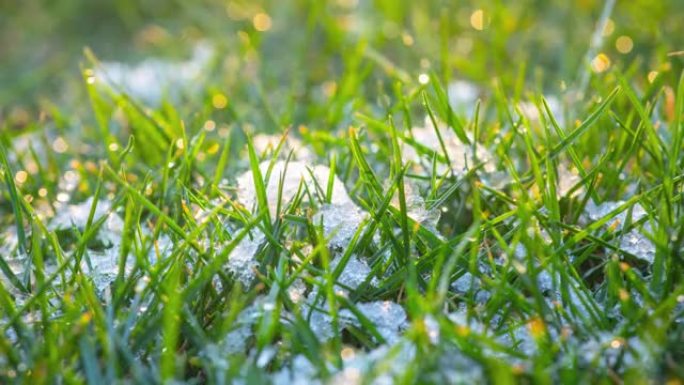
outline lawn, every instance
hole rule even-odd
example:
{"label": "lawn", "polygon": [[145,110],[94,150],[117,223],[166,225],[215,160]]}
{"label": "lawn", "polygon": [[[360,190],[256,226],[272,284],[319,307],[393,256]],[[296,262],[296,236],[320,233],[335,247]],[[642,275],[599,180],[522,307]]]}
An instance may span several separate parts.
{"label": "lawn", "polygon": [[684,384],[684,3],[677,0],[650,1],[260,0],[137,1],[29,0],[0,3],[0,384]]}

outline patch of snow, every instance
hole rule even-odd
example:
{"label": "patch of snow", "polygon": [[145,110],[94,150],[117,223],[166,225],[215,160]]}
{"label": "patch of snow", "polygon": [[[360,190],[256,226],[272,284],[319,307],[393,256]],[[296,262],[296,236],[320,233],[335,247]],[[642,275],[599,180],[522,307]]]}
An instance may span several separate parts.
{"label": "patch of snow", "polygon": [[258,261],[254,258],[256,253],[265,240],[265,236],[262,232],[255,230],[243,238],[230,253],[226,267],[244,287],[249,287],[252,283],[255,277],[255,270],[258,266]]}
{"label": "patch of snow", "polygon": [[[264,182],[270,214],[274,219],[279,198],[278,193],[282,177],[282,193],[281,198],[282,210],[293,199],[299,190],[302,183],[314,197],[318,196],[320,202],[324,201],[324,195],[327,188],[330,171],[328,167],[317,165],[313,166],[309,163],[298,161],[276,161],[273,166],[268,180]],[[237,200],[249,209],[255,208],[257,201],[257,195],[252,172],[248,171],[237,177],[238,191]],[[333,186],[330,204],[343,206],[354,204],[348,195],[344,184],[333,174]],[[258,165],[262,177],[266,178],[270,162],[266,160]],[[303,190],[303,200],[307,201],[308,197]]]}
{"label": "patch of snow", "polygon": [[[284,143],[279,153],[279,157],[283,158],[287,158],[292,151],[294,160],[310,160],[314,158],[314,154],[298,139],[290,134],[286,138]],[[259,154],[269,155],[273,153],[278,146],[282,139],[282,135],[257,134],[252,137],[252,141],[256,152]]]}
{"label": "patch of snow", "polygon": [[[426,118],[424,126],[413,128],[411,133],[415,142],[443,156],[444,152],[440,143],[439,138],[436,132],[438,130],[444,144],[450,163],[437,162],[436,170],[439,174],[443,174],[449,169],[457,176],[464,176],[469,170],[478,165],[482,164],[480,172],[487,174],[495,173],[497,166],[497,162],[491,153],[483,146],[476,143],[473,150],[473,144],[463,143],[453,131],[447,127],[439,126],[435,128],[430,119]],[[407,142],[403,142],[402,153],[405,159],[410,160],[417,164],[421,164],[421,161],[425,161],[427,165],[431,165],[431,158],[427,157],[423,158],[414,147]]]}
{"label": "patch of snow", "polygon": [[207,43],[201,43],[196,46],[190,59],[182,62],[172,62],[154,58],[145,60],[136,65],[130,65],[118,62],[103,62],[101,66],[94,71],[94,78],[117,91],[121,91],[128,94],[132,97],[152,106],[159,106],[164,97],[177,98],[184,94],[198,92],[200,83],[214,51]]}
{"label": "patch of snow", "polygon": [[[371,275],[371,270],[367,263],[354,255],[351,255],[338,278],[337,283],[353,290],[357,289],[362,283],[366,281],[369,275]],[[335,270],[341,261],[342,257],[338,256],[330,262],[330,266],[331,272]],[[377,279],[374,277],[368,282],[373,286],[377,286]]]}

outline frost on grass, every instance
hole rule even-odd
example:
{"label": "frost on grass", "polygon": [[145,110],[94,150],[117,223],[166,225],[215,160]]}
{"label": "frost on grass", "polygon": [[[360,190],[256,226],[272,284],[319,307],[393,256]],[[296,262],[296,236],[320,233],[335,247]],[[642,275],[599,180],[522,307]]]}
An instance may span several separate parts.
{"label": "frost on grass", "polygon": [[[641,226],[638,226],[619,236],[618,240],[618,245],[620,249],[640,259],[652,264],[655,257],[656,248],[654,243],[644,233],[650,231],[651,225],[647,222]],[[604,227],[608,229],[620,229],[626,222],[629,218],[632,223],[638,221],[647,216],[645,209],[638,203],[629,209],[624,210],[613,218],[608,221]],[[585,214],[589,221],[597,221],[607,216],[613,211],[625,203],[624,201],[610,201],[597,205],[593,201],[589,201],[585,209]],[[631,217],[628,216],[631,210]]]}
{"label": "frost on grass", "polygon": [[166,96],[174,100],[182,95],[196,93],[200,90],[199,84],[213,54],[213,49],[204,42],[196,46],[192,56],[188,61],[174,62],[158,59],[148,59],[136,65],[130,65],[118,62],[103,62],[101,66],[95,70],[93,78],[112,88],[116,91],[120,91],[151,106],[158,106]]}

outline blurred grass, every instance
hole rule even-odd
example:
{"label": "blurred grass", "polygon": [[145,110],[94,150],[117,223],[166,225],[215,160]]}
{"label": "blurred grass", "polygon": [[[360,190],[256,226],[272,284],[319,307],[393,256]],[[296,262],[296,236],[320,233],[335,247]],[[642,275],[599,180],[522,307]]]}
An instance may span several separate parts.
{"label": "blurred grass", "polygon": [[[256,50],[260,69],[258,78],[264,88],[288,79],[304,92],[308,83],[336,77],[347,56],[359,44],[368,45],[403,70],[411,72],[427,63],[449,77],[460,76],[483,82],[495,76],[508,86],[516,84],[519,75],[538,89],[558,90],[560,82],[573,82],[580,71],[590,38],[603,5],[602,1],[427,1],[418,3],[401,1],[332,1],[227,1],[204,0],[191,2],[145,0],[83,1],[5,0],[0,3],[0,100],[2,118],[7,119],[15,108],[27,108],[35,115],[37,101],[62,96],[70,98],[82,91],[73,82],[84,47],[91,47],[102,59],[129,61],[156,54],[172,58],[183,57],[193,42],[203,39],[232,47],[226,52],[235,54],[236,32],[241,31],[251,38],[246,51]],[[678,1],[640,1],[618,2],[611,16],[611,33],[605,37],[602,49],[615,65],[625,69],[632,65],[645,70],[657,70],[664,65],[673,65],[672,72],[677,73],[682,64],[681,58],[667,58],[667,53],[681,50],[684,45],[679,17],[684,14],[684,5]],[[267,34],[255,33],[252,19],[255,14],[265,11],[273,21],[273,28]],[[614,41],[623,34],[632,38],[635,47],[628,55],[618,54]],[[483,9],[484,31],[475,31],[469,19],[477,9]],[[14,115],[24,122],[27,118],[19,109]]]}

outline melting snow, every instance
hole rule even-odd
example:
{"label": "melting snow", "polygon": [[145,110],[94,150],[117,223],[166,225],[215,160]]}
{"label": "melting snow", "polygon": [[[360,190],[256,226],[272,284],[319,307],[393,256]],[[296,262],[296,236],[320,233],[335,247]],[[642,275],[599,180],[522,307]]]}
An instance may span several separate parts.
{"label": "melting snow", "polygon": [[[441,162],[437,162],[437,172],[443,175],[449,168],[458,176],[464,176],[469,170],[477,165],[482,164],[481,169],[484,173],[494,173],[496,170],[496,161],[489,151],[479,144],[475,144],[475,150],[473,153],[473,146],[462,142],[452,130],[444,127],[439,127],[435,128],[430,119],[426,119],[424,127],[418,127],[411,130],[415,142],[443,156],[444,154],[436,130],[439,130],[447,154],[450,162],[448,166]],[[421,164],[421,161],[427,161],[427,166],[431,171],[431,157],[421,157],[417,150],[406,141],[402,148],[402,152],[405,158],[410,160],[417,164]]]}
{"label": "melting snow", "polygon": [[354,203],[340,205],[330,204],[323,205],[313,218],[314,225],[322,222],[324,236],[329,240],[329,244],[332,248],[341,249],[345,248],[349,243],[363,221],[366,217],[367,213],[359,208]]}
{"label": "melting snow", "polygon": [[[273,166],[268,181],[264,181],[266,192],[271,217],[275,216],[279,198],[278,194],[281,178],[282,178],[282,208],[293,199],[299,190],[301,184],[307,187],[312,196],[317,197],[323,202],[330,174],[330,168],[318,165],[314,166],[300,161],[276,161]],[[238,201],[248,208],[253,208],[256,204],[256,192],[252,171],[248,171],[237,178],[238,190]],[[331,204],[341,206],[353,204],[347,193],[343,183],[333,174],[333,187],[331,199]],[[259,165],[261,176],[266,178],[270,162],[266,160]],[[306,192],[302,191],[304,201],[308,199]]]}
{"label": "melting snow", "polygon": [[147,59],[135,66],[117,62],[103,62],[101,67],[95,70],[95,78],[118,91],[122,91],[133,97],[153,106],[159,105],[165,96],[176,98],[185,93],[196,93],[199,89],[198,85],[213,54],[213,49],[206,44],[197,44],[190,60],[183,62],[173,62],[157,59]]}
{"label": "melting snow", "polygon": [[[75,227],[82,230],[86,227],[92,205],[93,205],[93,197],[91,197],[79,204],[67,205],[66,207],[58,208],[55,215],[50,222],[48,228],[52,230],[66,230]],[[108,200],[98,200],[93,219],[93,223],[108,213],[111,208],[111,204]]]}
{"label": "melting snow", "polygon": [[462,80],[456,80],[449,83],[447,90],[449,103],[452,109],[458,114],[462,114],[470,117],[473,115],[476,102],[480,93],[479,88],[474,84],[470,82]]}
{"label": "melting snow", "polygon": [[[288,134],[278,156],[286,159],[292,151],[294,160],[311,160],[314,156],[312,152],[298,139]],[[282,139],[282,135],[256,134],[252,139],[255,150],[259,154],[264,154],[267,156],[273,153],[278,146]]]}
{"label": "melting snow", "polygon": [[258,266],[258,263],[254,257],[258,249],[265,240],[265,235],[261,232],[256,230],[244,237],[230,253],[226,267],[244,287],[249,287],[252,283],[255,277],[255,270]]}
{"label": "melting snow", "polygon": [[[619,243],[619,248],[649,263],[653,263],[655,256],[656,249],[655,244],[641,231],[648,231],[650,227],[649,223],[645,223],[641,229],[635,228],[620,236]],[[585,212],[589,220],[596,221],[606,216],[615,209],[624,204],[624,201],[610,201],[597,205],[593,201],[589,201],[586,207]],[[617,228],[626,222],[630,209],[626,209],[609,221],[605,226],[608,228]],[[647,216],[645,209],[638,203],[631,207],[631,219],[632,223],[638,221]]]}
{"label": "melting snow", "polygon": [[[404,184],[404,191],[407,214],[410,218],[429,229],[434,230],[436,227],[440,217],[440,211],[437,209],[428,209],[424,199],[420,194],[418,186],[411,182],[405,181]],[[395,208],[400,208],[399,195],[398,191],[396,191],[391,203]]]}
{"label": "melting snow", "polygon": [[[371,269],[365,262],[354,255],[352,255],[347,262],[337,280],[338,283],[353,290],[357,289],[371,274]],[[335,270],[341,261],[342,257],[340,256],[333,259],[330,263],[330,269]],[[374,276],[369,282],[373,286],[377,285],[377,280]]]}
{"label": "melting snow", "polygon": [[[535,103],[531,101],[524,101],[517,104],[520,111],[530,122],[537,123],[541,123],[541,117],[540,112]],[[562,104],[558,98],[554,96],[547,96],[546,101],[553,116],[557,121],[562,122],[563,112]],[[545,108],[541,104],[540,106],[544,114],[544,118],[548,119]]]}

